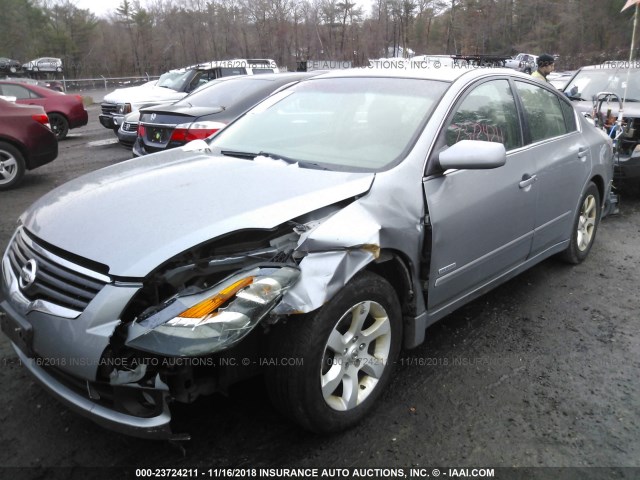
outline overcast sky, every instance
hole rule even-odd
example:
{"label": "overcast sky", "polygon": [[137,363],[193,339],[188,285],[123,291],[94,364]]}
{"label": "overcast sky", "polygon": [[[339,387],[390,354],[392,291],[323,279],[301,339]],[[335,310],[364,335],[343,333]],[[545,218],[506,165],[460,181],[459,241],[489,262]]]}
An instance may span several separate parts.
{"label": "overcast sky", "polygon": [[[84,9],[88,9],[98,16],[105,16],[109,13],[113,13],[122,2],[122,0],[71,0],[78,8]],[[368,14],[371,6],[372,0],[355,0],[357,4],[363,8],[366,14]],[[145,0],[141,0],[141,5],[145,5]]]}

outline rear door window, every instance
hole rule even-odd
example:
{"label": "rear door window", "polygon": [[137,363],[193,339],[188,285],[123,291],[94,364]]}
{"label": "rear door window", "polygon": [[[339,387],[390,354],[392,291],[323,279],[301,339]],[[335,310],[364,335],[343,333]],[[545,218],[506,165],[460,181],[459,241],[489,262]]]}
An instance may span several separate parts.
{"label": "rear door window", "polygon": [[[529,129],[529,137],[527,143],[532,143],[556,137],[568,133],[571,125],[567,125],[560,99],[553,93],[540,86],[524,82],[516,81],[516,88],[523,104],[525,116]],[[575,119],[572,127],[575,131]]]}

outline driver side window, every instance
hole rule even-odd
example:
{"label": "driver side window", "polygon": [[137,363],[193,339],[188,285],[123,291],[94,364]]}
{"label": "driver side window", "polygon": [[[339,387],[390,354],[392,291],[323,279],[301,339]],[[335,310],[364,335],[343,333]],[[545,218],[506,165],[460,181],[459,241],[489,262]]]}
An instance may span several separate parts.
{"label": "driver side window", "polygon": [[513,95],[508,80],[494,80],[482,84],[473,89],[464,99],[458,107],[446,128],[446,144],[450,146],[462,140],[478,140],[502,143],[507,151],[522,146],[520,125]]}

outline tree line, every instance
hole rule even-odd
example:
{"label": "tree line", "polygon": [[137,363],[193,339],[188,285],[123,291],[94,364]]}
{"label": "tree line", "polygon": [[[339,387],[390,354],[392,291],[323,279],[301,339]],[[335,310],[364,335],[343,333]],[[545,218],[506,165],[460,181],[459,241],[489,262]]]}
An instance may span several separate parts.
{"label": "tree line", "polygon": [[620,13],[624,0],[372,0],[364,7],[351,0],[160,0],[143,4],[138,0],[122,0],[117,10],[105,18],[98,18],[88,10],[79,8],[70,0],[0,0],[0,55],[24,62],[42,56],[62,57],[67,79],[103,76],[157,75],[169,69],[214,60],[237,58],[270,58],[292,71],[301,60],[349,61],[355,66],[366,65],[369,59],[416,54],[510,55],[522,52],[538,54],[543,52],[559,55],[557,69],[569,69],[613,59],[628,60],[633,26],[633,7]]}

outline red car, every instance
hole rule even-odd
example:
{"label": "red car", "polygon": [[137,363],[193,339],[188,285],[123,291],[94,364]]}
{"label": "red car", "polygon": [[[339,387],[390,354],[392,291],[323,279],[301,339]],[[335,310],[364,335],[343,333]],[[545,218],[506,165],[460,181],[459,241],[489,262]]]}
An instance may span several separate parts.
{"label": "red car", "polygon": [[81,127],[88,123],[88,114],[84,106],[81,95],[69,95],[36,85],[26,84],[18,82],[6,81],[0,81],[0,95],[8,96],[17,98],[16,103],[23,104],[39,105],[43,107],[48,115],[51,127],[58,140],[64,139],[70,129]]}
{"label": "red car", "polygon": [[14,186],[20,181],[26,170],[31,170],[54,160],[58,153],[58,145],[56,137],[49,126],[49,119],[41,106],[20,105],[0,99],[0,190],[5,190]]}

